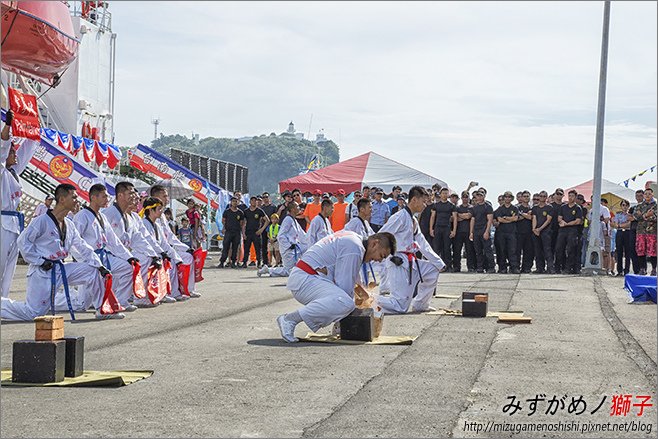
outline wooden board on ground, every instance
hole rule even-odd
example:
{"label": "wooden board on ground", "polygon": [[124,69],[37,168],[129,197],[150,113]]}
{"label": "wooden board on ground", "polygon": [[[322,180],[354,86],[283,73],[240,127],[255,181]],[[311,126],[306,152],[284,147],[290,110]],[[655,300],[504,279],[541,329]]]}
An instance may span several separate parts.
{"label": "wooden board on ground", "polygon": [[516,314],[508,313],[501,313],[498,317],[497,323],[531,323],[533,318],[525,316]]}

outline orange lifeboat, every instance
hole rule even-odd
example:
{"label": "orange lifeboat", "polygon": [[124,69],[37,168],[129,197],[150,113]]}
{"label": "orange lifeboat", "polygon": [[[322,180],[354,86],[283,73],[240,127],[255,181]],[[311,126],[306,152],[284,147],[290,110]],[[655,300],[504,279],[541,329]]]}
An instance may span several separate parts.
{"label": "orange lifeboat", "polygon": [[78,51],[79,41],[76,37],[68,6],[63,1],[1,1],[2,55],[2,68],[29,77],[52,86],[68,65],[74,61]]}

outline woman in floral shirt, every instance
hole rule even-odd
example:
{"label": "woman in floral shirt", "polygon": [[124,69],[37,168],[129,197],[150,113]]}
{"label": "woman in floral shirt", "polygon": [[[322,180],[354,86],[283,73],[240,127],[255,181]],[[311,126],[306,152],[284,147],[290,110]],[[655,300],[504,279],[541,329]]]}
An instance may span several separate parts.
{"label": "woman in floral shirt", "polygon": [[656,276],[656,264],[657,222],[658,214],[656,201],[653,196],[653,189],[647,188],[644,192],[644,202],[637,205],[633,213],[633,217],[638,221],[636,245],[636,251],[640,264],[640,275],[646,275],[647,265],[647,258],[652,265],[651,276]]}

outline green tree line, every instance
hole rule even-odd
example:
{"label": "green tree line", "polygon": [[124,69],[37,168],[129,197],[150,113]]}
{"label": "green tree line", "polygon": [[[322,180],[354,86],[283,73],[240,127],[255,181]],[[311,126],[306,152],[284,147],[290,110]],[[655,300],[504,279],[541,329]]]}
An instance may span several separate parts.
{"label": "green tree line", "polygon": [[268,136],[263,135],[244,140],[208,137],[200,140],[197,146],[192,139],[179,134],[162,136],[152,142],[151,147],[161,153],[170,156],[170,148],[175,148],[216,159],[240,164],[248,167],[248,176],[249,192],[253,194],[260,193],[264,191],[276,192],[280,181],[298,175],[301,167],[305,168],[314,154],[320,154],[323,160],[322,166],[337,163],[339,159],[339,147],[332,140],[316,143],[306,140],[300,140],[287,134],[277,135],[273,133]]}

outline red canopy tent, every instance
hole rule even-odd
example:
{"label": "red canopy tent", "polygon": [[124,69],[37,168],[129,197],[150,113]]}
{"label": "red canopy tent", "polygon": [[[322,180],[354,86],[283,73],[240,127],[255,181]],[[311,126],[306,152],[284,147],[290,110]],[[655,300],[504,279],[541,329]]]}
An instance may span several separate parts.
{"label": "red canopy tent", "polygon": [[408,191],[413,185],[419,185],[428,188],[435,184],[447,186],[443,181],[380,155],[371,151],[353,158],[304,174],[279,182],[279,191],[291,190],[297,188],[304,192],[312,192],[317,189],[326,192],[335,193],[341,188],[347,193],[360,189],[364,186],[379,187],[387,191],[391,190],[393,186],[397,185],[401,186],[403,191]]}

